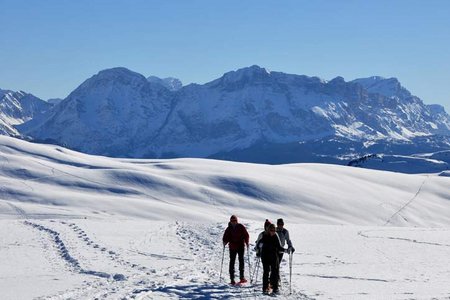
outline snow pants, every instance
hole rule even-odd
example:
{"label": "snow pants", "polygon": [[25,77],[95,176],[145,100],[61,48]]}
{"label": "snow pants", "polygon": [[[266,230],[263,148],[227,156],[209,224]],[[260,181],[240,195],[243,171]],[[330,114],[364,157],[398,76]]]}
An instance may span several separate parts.
{"label": "snow pants", "polygon": [[278,252],[278,267],[279,265],[278,270],[278,281],[280,281],[280,271],[279,273],[281,263],[284,255],[284,252]]}
{"label": "snow pants", "polygon": [[266,256],[262,256],[263,272],[263,292],[267,290],[269,286],[269,280],[272,287],[273,291],[278,291],[279,270],[279,266],[278,257],[275,253],[274,255]]}
{"label": "snow pants", "polygon": [[235,277],[235,267],[236,255],[238,255],[240,280],[241,279],[245,278],[244,275],[244,247],[234,250],[230,249],[230,257],[229,272],[231,281],[233,281]]}

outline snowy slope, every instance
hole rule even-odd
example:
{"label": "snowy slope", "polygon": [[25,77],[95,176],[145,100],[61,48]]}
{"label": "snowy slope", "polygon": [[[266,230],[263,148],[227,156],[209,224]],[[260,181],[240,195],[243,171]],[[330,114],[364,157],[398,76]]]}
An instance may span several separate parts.
{"label": "snowy slope", "polygon": [[[196,159],[158,160],[129,160],[85,155],[59,147],[34,144],[6,137],[0,137],[2,161],[1,175],[4,186],[1,196],[25,203],[29,202],[60,207],[74,207],[92,213],[104,210],[126,216],[151,218],[161,220],[171,218],[210,221],[231,213],[237,208],[247,210],[246,217],[257,220],[269,213],[283,213],[288,217],[316,223],[374,225],[386,223],[386,217],[391,215],[414,195],[422,184],[422,200],[407,210],[403,216],[389,220],[396,225],[438,226],[450,224],[450,213],[445,209],[448,180],[432,175],[416,176],[331,165],[309,164],[298,164],[274,166]],[[284,206],[289,206],[289,211],[284,211]],[[429,213],[433,214],[433,218],[429,219]],[[380,185],[384,192],[380,194]],[[427,213],[423,214],[425,206]]]}
{"label": "snowy slope", "polygon": [[[34,144],[3,136],[0,140],[0,236],[2,241],[0,249],[0,288],[3,299],[27,299],[39,297],[47,299],[237,299],[267,299],[261,293],[261,269],[255,282],[241,288],[230,287],[226,284],[228,253],[221,247],[221,237],[229,217],[233,212],[249,228],[252,244],[262,227],[264,219],[284,218],[296,249],[293,259],[292,294],[289,294],[289,269],[287,260],[281,263],[282,289],[281,299],[424,299],[448,297],[448,259],[450,212],[450,177],[430,175],[411,175],[331,165],[299,164],[272,166],[199,159],[154,160],[120,159],[86,155],[57,146]],[[255,276],[255,258],[252,250],[247,257],[252,267],[246,269],[247,278]],[[222,252],[225,257],[221,280],[220,275]]]}

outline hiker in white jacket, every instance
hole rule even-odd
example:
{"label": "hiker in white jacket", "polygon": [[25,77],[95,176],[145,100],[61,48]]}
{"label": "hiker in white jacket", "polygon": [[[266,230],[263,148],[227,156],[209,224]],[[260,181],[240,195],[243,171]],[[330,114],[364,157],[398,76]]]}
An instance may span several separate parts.
{"label": "hiker in white jacket", "polygon": [[[284,248],[286,242],[288,246],[287,253],[293,253],[295,250],[290,239],[289,232],[288,230],[284,228],[284,222],[282,218],[281,218],[277,220],[277,226],[276,231],[280,239],[281,244]],[[280,264],[283,257],[284,253],[285,252],[279,252],[278,257],[280,258],[279,259]]]}

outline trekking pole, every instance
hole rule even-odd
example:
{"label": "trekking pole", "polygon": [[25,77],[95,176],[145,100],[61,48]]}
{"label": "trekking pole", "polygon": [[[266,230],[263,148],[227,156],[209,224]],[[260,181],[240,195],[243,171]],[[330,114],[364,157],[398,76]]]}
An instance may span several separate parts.
{"label": "trekking pole", "polygon": [[224,259],[225,245],[223,247],[222,259],[221,262],[221,266],[220,273],[219,282],[223,281],[222,280],[222,275],[223,263]]}
{"label": "trekking pole", "polygon": [[289,267],[290,271],[288,272],[290,272],[289,287],[290,292],[288,293],[292,294],[292,267],[293,253],[289,253]]}
{"label": "trekking pole", "polygon": [[249,246],[247,246],[247,252],[248,264],[249,274],[250,282],[252,277],[251,270],[250,255]]}
{"label": "trekking pole", "polygon": [[256,260],[254,269],[251,283],[253,283],[253,281],[255,278],[255,274],[257,273],[257,269],[259,266],[259,259],[260,258],[256,257]]}
{"label": "trekking pole", "polygon": [[256,286],[257,282],[258,274],[260,265],[260,261],[261,259],[259,256],[257,259],[256,266],[256,267],[255,283],[254,283]]}

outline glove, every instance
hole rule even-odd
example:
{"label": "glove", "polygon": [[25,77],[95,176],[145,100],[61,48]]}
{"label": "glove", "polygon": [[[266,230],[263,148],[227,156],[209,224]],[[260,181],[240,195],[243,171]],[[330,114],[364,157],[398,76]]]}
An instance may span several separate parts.
{"label": "glove", "polygon": [[295,252],[295,248],[291,246],[292,247],[288,247],[288,253],[294,253]]}

